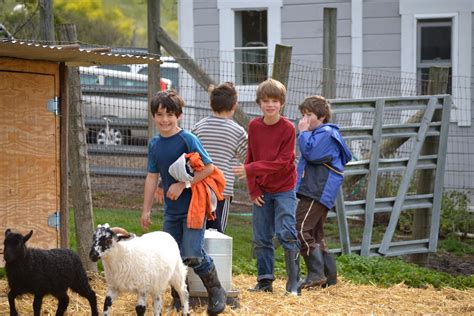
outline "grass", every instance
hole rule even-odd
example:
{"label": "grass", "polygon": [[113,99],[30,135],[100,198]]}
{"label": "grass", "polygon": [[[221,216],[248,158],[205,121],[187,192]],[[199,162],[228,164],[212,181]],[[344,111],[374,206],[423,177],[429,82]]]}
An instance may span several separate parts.
{"label": "grass", "polygon": [[[474,288],[474,276],[452,276],[446,273],[439,272],[405,262],[400,259],[377,257],[362,257],[355,255],[342,255],[337,258],[338,272],[345,280],[357,284],[372,284],[383,287],[388,287],[402,282],[411,287],[425,287],[430,285],[437,288],[442,287],[450,287],[459,289]],[[230,213],[226,234],[233,238],[233,265],[232,269],[234,275],[243,274],[256,275],[256,263],[252,256],[252,224],[251,217]],[[144,233],[139,224],[140,212],[128,210],[100,209],[94,209],[94,224],[108,223],[112,226],[120,226],[139,235]],[[440,250],[448,251],[459,254],[467,253],[474,254],[474,243],[457,240],[442,240],[439,244]],[[286,276],[284,262],[283,250],[280,246],[275,253],[275,275],[282,278]],[[151,230],[160,230],[162,226],[162,213],[153,212]],[[70,222],[70,234],[71,248],[75,250],[75,233],[73,215],[71,211]],[[4,269],[0,269],[0,276],[4,278]],[[327,233],[331,234],[332,229],[329,224]],[[303,274],[306,272],[302,263]],[[332,247],[337,245],[333,243]]]}

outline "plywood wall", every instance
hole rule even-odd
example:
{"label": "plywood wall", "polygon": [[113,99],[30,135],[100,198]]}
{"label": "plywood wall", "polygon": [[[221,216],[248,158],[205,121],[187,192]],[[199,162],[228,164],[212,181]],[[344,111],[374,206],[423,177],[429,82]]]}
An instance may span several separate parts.
{"label": "plywood wall", "polygon": [[45,248],[59,247],[59,232],[54,228],[48,226],[48,216],[60,210],[59,171],[59,117],[49,111],[47,106],[48,100],[59,95],[58,68],[57,63],[0,58],[0,218],[0,230],[1,252],[3,252],[4,231],[9,228],[25,233],[31,230],[35,231],[29,242],[30,246]]}

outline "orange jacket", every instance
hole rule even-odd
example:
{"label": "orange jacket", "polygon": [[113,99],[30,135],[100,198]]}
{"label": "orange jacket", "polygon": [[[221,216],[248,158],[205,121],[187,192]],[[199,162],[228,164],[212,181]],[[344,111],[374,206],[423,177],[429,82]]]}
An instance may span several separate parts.
{"label": "orange jacket", "polygon": [[[188,211],[187,222],[187,227],[193,229],[203,229],[204,221],[206,214],[208,219],[215,220],[215,216],[213,212],[211,200],[211,192],[208,190],[212,190],[216,196],[218,200],[224,200],[223,193],[225,185],[225,180],[223,172],[218,168],[215,165],[212,173],[201,181],[191,186],[192,195]],[[193,152],[186,155],[186,158],[189,159],[189,164],[194,171],[199,171],[204,168],[204,164],[201,159],[200,155],[196,152]]]}

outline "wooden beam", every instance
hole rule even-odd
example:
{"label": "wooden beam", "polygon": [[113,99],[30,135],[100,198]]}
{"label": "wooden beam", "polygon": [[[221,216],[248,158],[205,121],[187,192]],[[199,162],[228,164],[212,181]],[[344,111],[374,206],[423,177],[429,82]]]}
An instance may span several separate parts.
{"label": "wooden beam", "polygon": [[323,33],[323,80],[322,95],[327,99],[331,99],[336,97],[336,60],[337,48],[336,44],[337,40],[337,8],[324,8]]}

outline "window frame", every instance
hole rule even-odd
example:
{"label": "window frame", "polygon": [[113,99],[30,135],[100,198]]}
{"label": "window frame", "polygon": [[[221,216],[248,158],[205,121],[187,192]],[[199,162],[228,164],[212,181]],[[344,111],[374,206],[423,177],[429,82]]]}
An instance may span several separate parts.
{"label": "window frame", "polygon": [[[274,57],[274,51],[276,44],[281,43],[281,9],[283,4],[283,0],[241,0],[237,1],[231,0],[218,0],[217,5],[219,12],[219,22],[220,20],[219,30],[220,67],[226,71],[220,71],[220,81],[236,81],[235,67],[231,69],[226,65],[235,63],[235,11],[256,10],[267,10],[267,59],[270,64]],[[239,101],[255,101],[255,85],[236,85],[236,88],[239,93]],[[267,76],[271,76],[271,67],[267,67]]]}

